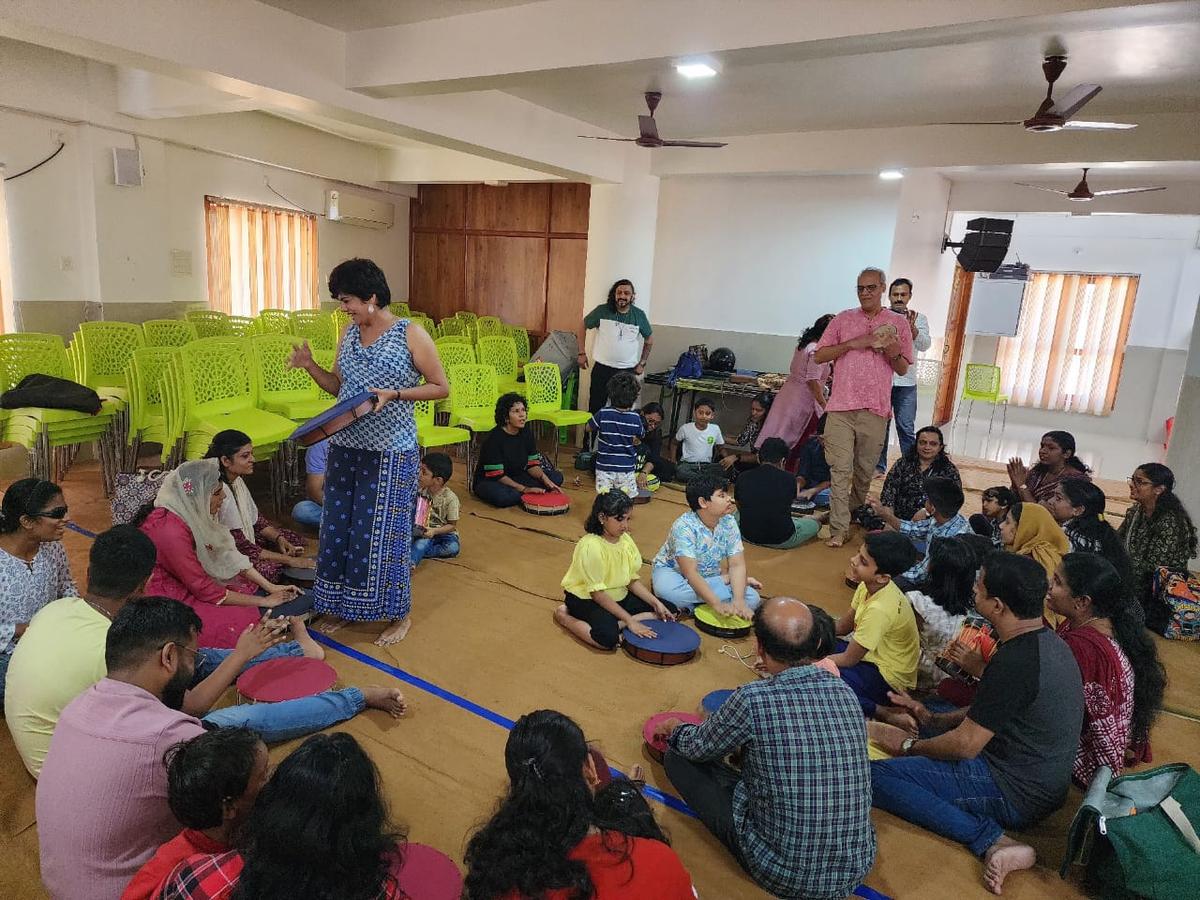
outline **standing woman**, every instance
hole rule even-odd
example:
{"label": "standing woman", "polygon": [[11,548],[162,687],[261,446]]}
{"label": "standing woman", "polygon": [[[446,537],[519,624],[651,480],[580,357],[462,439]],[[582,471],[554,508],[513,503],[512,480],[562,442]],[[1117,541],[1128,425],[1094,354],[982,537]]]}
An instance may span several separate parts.
{"label": "standing woman", "polygon": [[791,363],[788,378],[775,397],[754,445],[758,449],[767,438],[780,437],[791,449],[797,447],[823,413],[827,397],[826,387],[833,364],[829,362],[819,364],[812,362],[816,343],[822,336],[834,315],[826,313],[800,335]]}
{"label": "standing woman", "polygon": [[1171,612],[1154,594],[1153,583],[1156,570],[1160,566],[1179,571],[1186,570],[1190,559],[1197,555],[1197,528],[1173,491],[1175,477],[1171,469],[1159,463],[1146,463],[1136,469],[1129,481],[1132,504],[1118,532],[1128,550],[1133,570],[1137,599],[1145,609],[1147,626],[1161,635]]}
{"label": "standing woman", "polygon": [[61,540],[66,529],[68,510],[58,484],[29,477],[13,483],[4,494],[0,509],[0,702],[3,701],[5,676],[13,652],[34,614],[47,604],[62,597],[80,596],[71,576],[66,552]]}
{"label": "standing woman", "polygon": [[1010,458],[1007,466],[1012,488],[1021,501],[1042,503],[1050,499],[1057,484],[1063,480],[1072,478],[1090,480],[1091,470],[1076,457],[1076,441],[1071,433],[1064,431],[1050,431],[1042,436],[1039,447],[1037,464],[1030,468],[1018,457]]}
{"label": "standing woman", "polygon": [[[432,339],[423,329],[395,316],[389,308],[391,293],[384,274],[372,260],[354,258],[338,264],[329,275],[329,292],[351,320],[341,335],[333,372],[316,365],[307,342],[293,350],[289,365],[304,369],[322,389],[344,401],[368,390],[377,396],[376,410],[330,437],[315,586],[316,610],[345,620],[390,622],[374,643],[384,647],[404,639],[410,627],[411,587],[411,537],[419,463],[413,402],[446,398],[450,391]],[[334,621],[325,630],[333,630],[345,622]]]}

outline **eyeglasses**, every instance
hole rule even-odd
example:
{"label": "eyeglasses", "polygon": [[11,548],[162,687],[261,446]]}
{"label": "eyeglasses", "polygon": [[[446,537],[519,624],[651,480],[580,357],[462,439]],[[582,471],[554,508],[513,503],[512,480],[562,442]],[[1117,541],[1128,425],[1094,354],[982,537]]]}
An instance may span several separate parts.
{"label": "eyeglasses", "polygon": [[1127,481],[1134,486],[1143,487],[1153,484],[1149,479],[1134,477],[1129,477]]}
{"label": "eyeglasses", "polygon": [[61,520],[65,519],[68,513],[68,506],[61,506],[44,511],[28,514],[34,518],[47,518],[57,520]]}
{"label": "eyeglasses", "polygon": [[883,286],[879,284],[872,284],[868,285],[860,285],[856,286],[857,293],[873,293],[879,291]]}
{"label": "eyeglasses", "polygon": [[192,648],[177,642],[169,641],[160,646],[160,651],[167,646],[172,644],[179,649],[193,654],[193,657],[198,657],[200,650],[197,648]]}

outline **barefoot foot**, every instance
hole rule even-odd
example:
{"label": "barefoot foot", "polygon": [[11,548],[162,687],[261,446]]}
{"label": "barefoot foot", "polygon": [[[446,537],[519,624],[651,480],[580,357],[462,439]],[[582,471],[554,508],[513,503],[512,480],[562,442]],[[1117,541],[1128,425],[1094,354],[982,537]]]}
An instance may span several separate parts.
{"label": "barefoot foot", "polygon": [[321,660],[325,659],[325,649],[313,639],[301,617],[295,616],[290,617],[292,636],[302,649],[304,657]]}
{"label": "barefoot foot", "polygon": [[338,616],[325,614],[315,626],[317,631],[323,634],[329,635],[334,633],[347,625],[348,621]]}
{"label": "barefoot foot", "polygon": [[746,581],[747,585],[757,591],[763,589],[763,585],[761,581],[751,576],[747,576]]}
{"label": "barefoot foot", "polygon": [[367,707],[383,710],[394,718],[400,718],[408,709],[406,701],[400,689],[372,686],[361,688]]}
{"label": "barefoot foot", "polygon": [[846,539],[844,535],[833,535],[826,542],[826,546],[830,548],[839,548],[843,546]]}
{"label": "barefoot foot", "polygon": [[377,646],[385,647],[397,644],[405,638],[411,627],[411,618],[407,617],[404,619],[393,623],[381,633],[374,643]]}
{"label": "barefoot foot", "polygon": [[1003,834],[998,841],[989,848],[984,857],[985,870],[984,875],[985,886],[993,893],[998,895],[1002,893],[1003,882],[1009,873],[1030,868],[1036,863],[1036,854],[1031,846],[1017,842]]}

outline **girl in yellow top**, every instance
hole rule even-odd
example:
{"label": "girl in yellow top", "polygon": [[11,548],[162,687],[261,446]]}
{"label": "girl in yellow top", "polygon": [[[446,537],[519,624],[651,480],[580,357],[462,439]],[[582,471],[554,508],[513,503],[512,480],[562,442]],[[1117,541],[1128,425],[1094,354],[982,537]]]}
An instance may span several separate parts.
{"label": "girl in yellow top", "polygon": [[644,620],[674,620],[676,608],[660,600],[638,579],[642,563],[641,553],[628,533],[634,503],[623,491],[613,490],[597,496],[585,525],[586,534],[577,542],[570,566],[561,583],[565,591],[565,602],[555,610],[555,621],[584,643],[597,649],[613,650],[621,640],[621,630],[625,627],[642,637],[654,637],[654,631]]}

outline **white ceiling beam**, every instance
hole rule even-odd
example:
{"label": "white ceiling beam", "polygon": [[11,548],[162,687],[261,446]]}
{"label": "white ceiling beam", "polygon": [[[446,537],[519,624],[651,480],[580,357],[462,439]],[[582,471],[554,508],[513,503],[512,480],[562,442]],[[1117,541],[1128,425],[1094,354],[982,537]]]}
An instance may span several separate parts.
{"label": "white ceiling beam", "polygon": [[402,147],[394,149],[380,149],[381,163],[380,177],[382,181],[412,184],[504,182],[540,182],[556,180],[542,172],[441,148],[417,148]]}
{"label": "white ceiling beam", "polygon": [[603,142],[580,142],[575,136],[589,125],[500,92],[480,92],[438,99],[382,100],[345,88],[345,33],[249,0],[57,0],[53,5],[37,0],[0,0],[0,35],[120,66],[144,69],[246,98],[265,108],[307,113],[366,127],[574,180],[620,181],[624,173],[622,151]]}
{"label": "white ceiling beam", "polygon": [[758,61],[921,45],[933,40],[962,39],[996,32],[1045,28],[1051,17],[1072,13],[1151,4],[1151,0],[923,0],[858,0],[852,3],[821,0],[661,0],[546,0],[536,3],[402,25],[351,32],[346,37],[347,85],[372,96],[401,96],[499,88],[507,76],[582,67],[622,64],[642,60],[670,60],[706,54],[733,54]]}
{"label": "white ceiling beam", "polygon": [[1129,118],[1140,127],[1123,132],[1065,132],[1031,135],[1018,126],[927,126],[755,135],[727,138],[728,146],[719,150],[655,149],[650,172],[660,177],[730,174],[868,174],[887,169],[1062,163],[1086,159],[1096,162],[1195,160],[1200,157],[1200,113],[1140,115]]}

